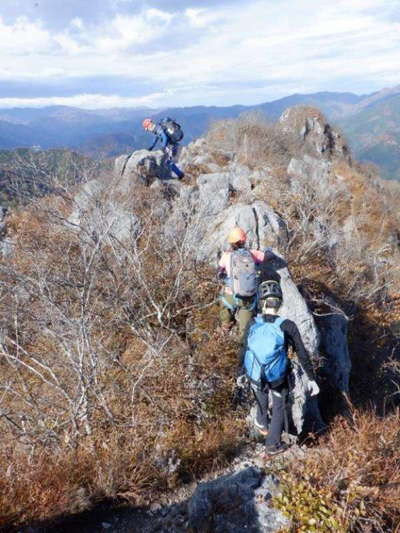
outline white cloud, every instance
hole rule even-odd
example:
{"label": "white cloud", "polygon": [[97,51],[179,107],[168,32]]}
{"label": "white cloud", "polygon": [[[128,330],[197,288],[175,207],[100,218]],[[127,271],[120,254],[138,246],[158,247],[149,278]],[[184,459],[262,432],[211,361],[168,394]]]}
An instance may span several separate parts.
{"label": "white cloud", "polygon": [[[0,79],[44,79],[54,76],[130,76],[167,89],[142,97],[151,105],[170,105],[250,103],[267,100],[297,91],[308,92],[319,90],[351,90],[354,86],[366,92],[399,83],[398,66],[400,62],[400,9],[396,0],[328,0],[245,0],[232,6],[191,8],[179,15],[163,10],[151,8],[132,14],[119,14],[95,27],[86,27],[80,18],[73,19],[62,33],[49,34],[39,22],[20,18],[12,25],[6,25],[0,18],[0,43],[3,57],[0,69]],[[91,105],[91,95],[75,96],[84,105]]]}
{"label": "white cloud", "polygon": [[30,21],[24,17],[18,18],[14,24],[8,25],[0,18],[0,49],[5,56],[13,56],[28,53],[32,55],[49,52],[51,51],[51,42],[50,35],[47,31],[43,29],[40,23]]}
{"label": "white cloud", "polygon": [[57,105],[77,107],[88,109],[99,109],[119,107],[131,107],[154,106],[161,102],[167,95],[166,93],[153,93],[145,96],[136,98],[122,97],[115,95],[89,94],[81,94],[69,97],[54,97],[32,98],[0,98],[0,108],[27,107],[39,107]]}

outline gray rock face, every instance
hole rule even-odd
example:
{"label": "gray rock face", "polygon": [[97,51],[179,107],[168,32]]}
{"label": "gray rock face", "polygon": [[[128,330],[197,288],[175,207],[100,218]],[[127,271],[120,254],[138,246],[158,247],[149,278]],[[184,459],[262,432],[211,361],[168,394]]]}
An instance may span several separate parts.
{"label": "gray rock face", "polygon": [[203,216],[216,216],[226,207],[229,201],[229,175],[226,173],[218,173],[214,174],[207,174],[199,176],[197,181],[199,192],[199,203],[203,208],[202,210]]}
{"label": "gray rock face", "polygon": [[114,171],[115,177],[122,177],[126,180],[135,181],[139,179],[148,185],[156,178],[165,179],[169,178],[168,173],[162,164],[163,153],[159,150],[157,151],[139,150],[127,155],[122,155],[115,160]]}
{"label": "gray rock face", "polygon": [[283,220],[264,202],[260,201],[256,201],[251,204],[246,204],[238,203],[228,206],[207,222],[206,233],[202,240],[197,252],[199,259],[215,261],[218,254],[227,248],[227,243],[226,239],[229,232],[236,225],[241,227],[246,231],[248,238],[248,245],[252,248],[259,249],[263,249],[267,247],[279,248],[287,242],[288,235],[286,226]]}
{"label": "gray rock face", "polygon": [[[287,171],[288,175],[292,178],[296,178],[301,177],[317,183],[321,183],[326,184],[328,176],[331,170],[332,166],[331,162],[323,160],[324,161],[319,160],[314,157],[306,155],[301,159],[293,158],[290,162]],[[295,180],[291,185],[293,187],[297,186]]]}
{"label": "gray rock face", "polygon": [[13,248],[13,244],[11,239],[7,238],[7,228],[6,217],[9,210],[5,207],[0,205],[0,255],[6,258],[10,256],[12,252]]}
{"label": "gray rock face", "polygon": [[189,503],[188,508],[189,526],[197,533],[237,533],[245,531],[252,533],[271,533],[276,532],[289,525],[289,521],[278,511],[270,507],[268,503],[272,496],[277,490],[277,482],[270,476],[264,476],[260,469],[253,467],[249,467],[235,474],[224,476],[215,480],[198,485]]}
{"label": "gray rock face", "polygon": [[127,185],[122,178],[114,183],[103,184],[95,180],[89,182],[84,185],[74,199],[74,208],[68,219],[69,223],[78,230],[85,229],[85,235],[92,235],[93,240],[106,237],[111,237],[123,241],[134,237],[139,228],[139,223],[138,219],[125,203],[119,198],[120,188],[125,189]]}

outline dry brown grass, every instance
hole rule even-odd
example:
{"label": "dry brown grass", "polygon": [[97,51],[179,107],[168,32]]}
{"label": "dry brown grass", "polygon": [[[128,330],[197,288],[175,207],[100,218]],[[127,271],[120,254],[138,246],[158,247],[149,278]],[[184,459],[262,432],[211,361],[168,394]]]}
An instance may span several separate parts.
{"label": "dry brown grass", "polygon": [[[279,504],[283,510],[291,509],[291,514],[295,519],[292,531],[326,531],[379,532],[398,531],[400,520],[400,490],[399,411],[397,410],[383,418],[378,417],[375,412],[364,412],[354,411],[350,420],[338,418],[326,436],[320,439],[317,446],[309,450],[305,458],[300,461],[291,462],[284,477],[288,502]],[[322,512],[318,523],[310,528],[309,521],[318,515],[311,516],[303,505],[306,498],[309,508],[325,508],[328,512]],[[331,524],[332,519],[336,525],[336,530]]]}
{"label": "dry brown grass", "polygon": [[237,119],[229,119],[216,122],[211,126],[207,136],[207,141],[209,145],[227,152],[233,152],[236,156],[238,161],[252,168],[261,168],[266,164],[278,167],[285,167],[293,156],[300,148],[300,140],[292,133],[283,131],[277,124],[269,122],[262,113],[245,113]]}
{"label": "dry brown grass", "polygon": [[[17,524],[83,510],[104,498],[141,504],[227,463],[244,439],[243,419],[232,411],[231,397],[236,364],[237,345],[220,341],[213,333],[218,323],[218,310],[213,304],[217,291],[213,270],[190,261],[190,247],[196,244],[196,229],[176,228],[176,240],[165,247],[154,208],[164,195],[139,185],[133,198],[118,196],[118,202],[137,215],[143,226],[126,244],[106,232],[106,210],[114,199],[108,190],[99,197],[101,208],[94,217],[88,208],[79,233],[65,221],[74,205],[68,198],[48,198],[12,216],[8,225],[16,243],[15,255],[0,265],[0,320],[4,336],[0,361],[1,376],[0,505],[3,524]],[[396,232],[399,216],[391,201],[396,195],[346,163],[336,170],[342,177],[340,187],[335,173],[327,187],[303,180],[294,189],[285,169],[296,148],[291,139],[279,136],[273,127],[254,118],[215,126],[208,136],[218,154],[237,149],[240,161],[270,168],[270,181],[258,192],[288,220],[291,239],[286,251],[296,282],[307,288],[311,307],[330,291],[354,320],[349,329],[354,368],[353,397],[359,406],[374,397],[370,389],[371,376],[386,388],[388,377],[397,384],[393,368],[383,371],[394,345],[389,332],[399,291],[389,285],[398,251],[390,239]],[[388,471],[399,463],[394,449],[398,420],[394,414],[382,419],[357,412],[355,426],[339,419],[330,434],[321,441],[327,460],[318,465],[316,451],[290,475],[293,482],[306,476],[308,467],[315,477],[307,480],[317,492],[328,492],[341,508],[345,498],[335,486],[334,470],[340,467],[352,481],[342,490],[379,486],[378,492],[362,496],[369,505],[367,518],[382,527],[398,517],[393,498],[399,494],[386,486],[396,480]],[[358,234],[347,243],[340,235],[343,222],[350,214],[356,218]],[[354,514],[358,504],[348,499],[344,520],[359,520]],[[369,478],[362,462],[376,455]],[[381,397],[396,403],[392,384]],[[328,241],[333,236],[340,244],[333,248]],[[380,252],[380,240],[390,247]],[[381,210],[388,215],[378,224]],[[353,453],[345,442],[355,442]],[[313,231],[323,223],[323,233]],[[378,440],[379,431],[387,443]]]}
{"label": "dry brown grass", "polygon": [[243,439],[243,423],[232,414],[231,398],[237,346],[228,347],[212,334],[218,322],[217,308],[212,305],[216,292],[212,271],[207,267],[190,263],[182,243],[167,250],[159,236],[158,220],[152,215],[154,199],[145,188],[135,196],[135,210],[144,226],[129,247],[110,236],[102,241],[93,237],[90,216],[81,232],[76,232],[61,218],[52,216],[50,199],[14,216],[10,223],[16,241],[15,255],[1,265],[2,294],[0,317],[5,336],[0,361],[2,378],[0,459],[1,467],[0,506],[3,525],[41,520],[86,509],[98,501],[106,499],[144,503],[187,480],[226,463]]}

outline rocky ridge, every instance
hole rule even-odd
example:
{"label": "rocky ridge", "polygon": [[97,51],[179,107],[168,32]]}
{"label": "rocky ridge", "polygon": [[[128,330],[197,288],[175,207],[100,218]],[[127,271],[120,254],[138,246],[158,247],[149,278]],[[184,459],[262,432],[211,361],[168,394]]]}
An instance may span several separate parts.
{"label": "rocky ridge", "polygon": [[[166,237],[174,238],[189,224],[198,244],[196,248],[197,259],[216,266],[218,257],[227,246],[226,236],[231,228],[236,225],[244,228],[248,236],[248,243],[251,248],[270,250],[269,266],[280,276],[284,300],[282,314],[295,322],[301,333],[306,347],[317,365],[325,367],[330,382],[334,388],[348,393],[351,366],[347,343],[346,317],[339,311],[325,317],[323,327],[318,328],[311,311],[294,283],[284,259],[284,253],[289,237],[287,222],[264,200],[260,200],[260,190],[263,183],[271,178],[271,169],[252,169],[238,161],[234,153],[216,153],[203,137],[181,150],[180,164],[185,171],[195,168],[199,172],[195,180],[188,184],[173,180],[161,181],[155,176],[161,161],[162,152],[151,153],[141,150],[129,156],[120,156],[115,163],[115,176],[117,187],[123,190],[130,184],[134,195],[134,183],[140,180],[148,183],[153,190],[165,189],[170,191],[170,199],[163,198],[159,213]],[[300,157],[291,159],[286,172],[291,180],[290,187],[296,187],[296,178],[300,176],[324,184],[333,172],[333,161],[338,158],[349,160],[348,148],[339,133],[328,124],[320,112],[311,108],[305,109],[294,108],[287,110],[279,120],[284,131],[290,130],[302,140],[303,148]],[[317,429],[324,426],[316,401],[307,395],[308,381],[295,359],[293,363],[295,383],[291,403],[292,418],[298,434],[302,432],[307,418],[310,425]],[[324,349],[324,359],[318,351],[322,345]]]}
{"label": "rocky ridge", "polygon": [[[287,221],[269,204],[265,192],[265,183],[270,184],[274,177],[271,168],[253,168],[240,161],[234,152],[215,150],[204,137],[183,148],[179,163],[190,178],[182,182],[168,179],[161,167],[161,152],[139,151],[116,158],[113,178],[108,182],[93,180],[82,186],[74,196],[72,209],[68,216],[68,223],[78,232],[91,226],[91,220],[97,232],[109,230],[114,238],[122,242],[134,239],[140,229],[140,221],[133,212],[131,200],[139,183],[148,185],[151,193],[157,200],[154,208],[160,220],[166,243],[185,238],[193,249],[197,260],[215,266],[220,253],[227,247],[226,236],[234,225],[242,226],[248,234],[248,244],[253,248],[268,249],[268,267],[280,276],[284,300],[282,314],[293,320],[298,326],[305,344],[317,366],[323,369],[331,385],[340,391],[348,392],[351,365],[347,341],[347,319],[334,302],[338,310],[316,321],[305,299],[294,282],[285,259],[285,252],[290,236],[290,228]],[[259,451],[256,447],[249,456],[239,458],[224,478],[206,482],[198,487],[186,506],[183,514],[174,507],[164,514],[163,510],[157,511],[143,531],[180,531],[178,521],[186,522],[196,531],[239,531],[246,525],[247,531],[276,532],[288,522],[267,503],[278,484],[256,464],[256,458]],[[325,121],[320,113],[308,110],[305,116],[289,109],[280,119],[281,129],[294,131],[305,148],[287,165],[288,187],[296,188],[297,178],[306,178],[322,184],[332,177],[334,158],[349,160],[348,151],[340,136]],[[290,400],[291,416],[297,435],[308,429],[320,430],[324,425],[316,399],[309,398],[308,380],[294,358],[293,363],[294,388]],[[176,518],[176,529],[165,529],[166,516],[171,512]],[[237,507],[245,510],[240,516],[234,517]],[[119,526],[112,531],[125,531]],[[97,239],[92,232],[90,239]]]}

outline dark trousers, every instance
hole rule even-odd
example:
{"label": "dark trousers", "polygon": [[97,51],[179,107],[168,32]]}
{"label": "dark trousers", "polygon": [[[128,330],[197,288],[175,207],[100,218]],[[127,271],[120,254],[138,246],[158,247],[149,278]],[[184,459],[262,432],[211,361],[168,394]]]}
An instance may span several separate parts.
{"label": "dark trousers", "polygon": [[176,144],[168,143],[164,150],[164,155],[162,161],[162,165],[166,166],[169,170],[171,172],[175,173],[180,180],[184,175],[184,174],[178,167],[175,162],[178,155],[178,145]]}
{"label": "dark trousers", "polygon": [[[286,403],[288,394],[288,385],[286,379],[285,382],[276,387],[269,387],[267,384],[262,390],[251,387],[256,400],[257,408],[256,420],[258,425],[268,428],[268,434],[265,440],[266,446],[272,448],[280,445],[281,441],[281,435],[285,425],[285,420],[287,421]],[[268,406],[269,394],[269,390],[271,390],[272,400],[272,414],[271,419],[269,422]]]}

